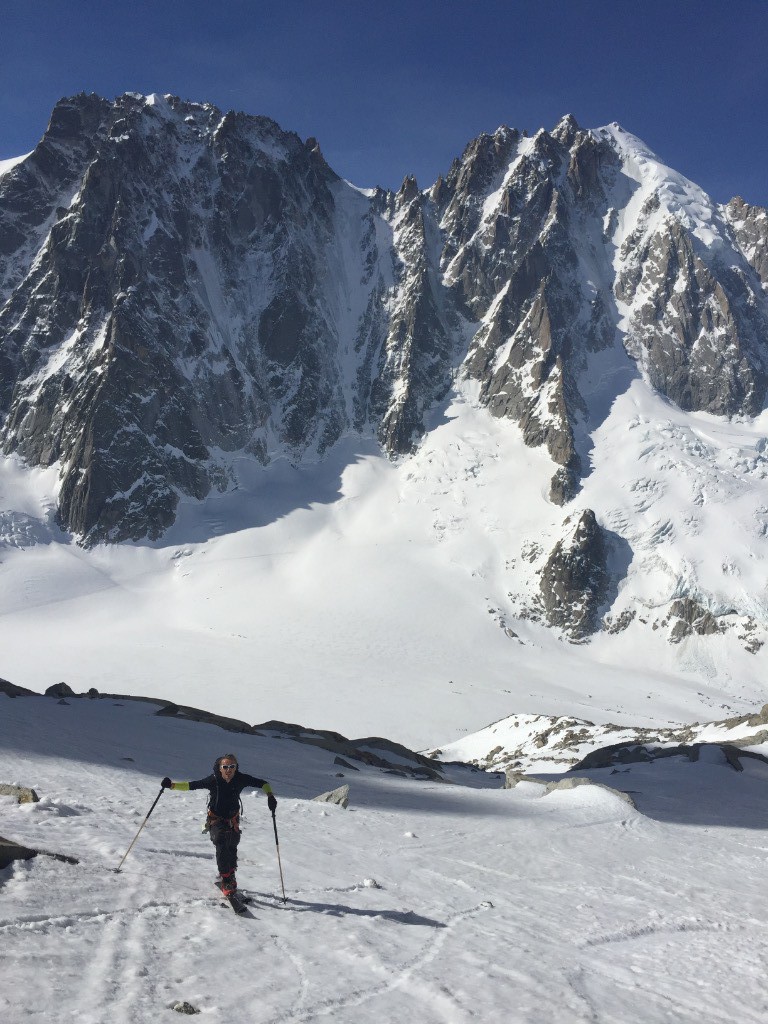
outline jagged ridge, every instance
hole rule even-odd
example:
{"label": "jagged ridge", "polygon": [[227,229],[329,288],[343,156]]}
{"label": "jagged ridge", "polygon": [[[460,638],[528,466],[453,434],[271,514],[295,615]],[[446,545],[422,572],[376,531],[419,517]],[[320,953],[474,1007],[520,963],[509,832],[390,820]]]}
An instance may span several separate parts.
{"label": "jagged ridge", "polygon": [[[59,102],[36,150],[0,178],[0,406],[2,449],[37,465],[60,464],[59,520],[86,544],[159,536],[174,519],[178,498],[231,487],[231,459],[318,458],[348,431],[376,437],[391,456],[411,452],[423,434],[426,415],[460,376],[475,381],[489,413],[517,421],[529,446],[545,445],[554,462],[549,498],[556,506],[572,502],[589,470],[593,438],[615,397],[639,376],[681,409],[752,417],[764,407],[766,388],[768,215],[738,199],[721,208],[617,125],[586,132],[570,117],[533,137],[505,127],[474,140],[446,174],[425,192],[408,176],[398,192],[357,190],[332,172],[314,139],[304,142],[270,120],[167,97],[125,95],[112,102],[85,94]],[[596,630],[612,595],[606,558],[621,539],[589,509],[576,509],[587,542],[577,551],[567,525],[541,570],[542,615],[576,640]],[[705,610],[679,613],[680,631],[698,630]]]}

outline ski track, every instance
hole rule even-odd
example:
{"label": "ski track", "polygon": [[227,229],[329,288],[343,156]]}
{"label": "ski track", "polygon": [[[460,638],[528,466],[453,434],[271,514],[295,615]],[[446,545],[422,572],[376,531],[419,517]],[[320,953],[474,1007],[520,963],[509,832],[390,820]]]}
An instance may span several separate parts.
{"label": "ski track", "polygon": [[[306,1010],[293,1009],[281,1016],[271,1019],[270,1024],[285,1024],[290,1021],[306,1022],[344,1010],[359,1007],[373,999],[384,996],[395,990],[415,984],[414,975],[421,973],[436,959],[448,937],[460,922],[491,908],[483,903],[453,915],[422,948],[419,954],[408,961],[395,965],[378,964],[376,969],[383,973],[394,972],[394,977],[373,985],[369,988],[359,988],[340,998],[322,1000]],[[440,1019],[448,1024],[458,1024],[469,1017],[454,1015],[458,1005],[452,994],[443,986],[438,986],[421,980],[418,986],[422,989],[420,1003],[424,1011],[428,1006],[432,1011],[447,1003],[452,1012],[443,1014]],[[307,975],[299,964],[297,970],[303,983]],[[434,1017],[421,1016],[419,1020],[425,1024]],[[297,958],[291,957],[294,964]]]}
{"label": "ski track", "polygon": [[[239,882],[255,900],[248,918],[235,916],[211,887],[215,850],[199,829],[199,795],[179,793],[161,802],[119,875],[113,871],[142,821],[163,771],[179,778],[221,750],[220,733],[151,715],[137,717],[133,736],[126,713],[109,707],[80,741],[71,722],[72,707],[54,711],[53,721],[73,730],[69,757],[49,755],[49,736],[20,762],[17,735],[10,730],[0,779],[21,777],[44,796],[40,804],[22,806],[2,800],[3,833],[27,844],[79,855],[77,866],[41,857],[0,872],[1,1024],[159,1024],[177,1001],[190,1002],[205,1020],[242,1024],[484,1024],[497,1019],[519,1024],[718,1024],[737,1018],[748,1024],[768,1020],[764,981],[768,939],[768,904],[764,893],[765,833],[754,827],[714,826],[707,816],[714,801],[727,812],[739,792],[758,802],[765,786],[762,770],[735,774],[728,765],[667,759],[656,766],[668,783],[661,794],[665,820],[642,817],[605,791],[586,786],[533,799],[529,791],[442,785],[392,778],[364,768],[352,784],[348,810],[306,799],[336,783],[333,755],[287,741],[223,738],[288,791],[279,797],[281,850],[288,902],[283,904],[271,823],[254,799],[251,825],[240,848]],[[119,746],[108,747],[103,722],[113,717]],[[124,752],[133,758],[130,768],[113,762]],[[712,787],[713,801],[699,799]]]}
{"label": "ski track", "polygon": [[730,932],[743,929],[725,922],[707,922],[694,919],[685,919],[677,921],[650,922],[646,924],[631,926],[614,932],[596,936],[587,939],[580,944],[582,948],[624,942],[664,933],[676,934],[694,932]]}
{"label": "ski track", "polygon": [[152,911],[171,912],[180,911],[187,907],[205,905],[213,901],[200,898],[181,902],[177,901],[171,902],[152,901],[137,907],[129,907],[108,911],[81,912],[67,915],[22,917],[9,921],[0,921],[0,933],[21,930],[47,932],[51,927],[69,929],[78,924],[107,923],[132,915],[139,915]]}
{"label": "ski track", "polygon": [[578,967],[566,975],[566,980],[577,1000],[586,1007],[587,1016],[574,1017],[574,1024],[584,1022],[588,1024],[600,1024],[601,1016],[595,1004],[589,995],[584,981],[585,971],[584,967]]}
{"label": "ski track", "polygon": [[[695,996],[695,983],[692,987],[694,994],[686,996],[679,990],[672,994],[641,987],[642,972],[637,969],[628,971],[610,964],[592,965],[588,967],[581,965],[566,974],[566,979],[571,990],[586,1011],[586,1015],[561,1018],[569,1024],[604,1024],[617,1022],[622,1024],[652,1018],[680,1024],[733,1024],[734,1013],[720,1012],[709,1005],[705,1009]],[[739,1009],[738,1019],[756,1024],[764,1024],[765,1016],[761,1013],[755,1014]],[[624,1008],[623,1013],[606,1012],[603,1001],[606,992],[610,992],[613,1003]]]}
{"label": "ski track", "polygon": [[[88,962],[82,981],[82,990],[86,997],[73,1010],[72,1019],[81,1024],[105,1024],[105,1004],[109,1006],[110,1024],[132,1024],[140,1014],[149,1016],[162,1003],[158,993],[166,983],[167,961],[158,950],[155,932],[150,926],[156,919],[179,917],[190,912],[190,908],[211,902],[203,899],[171,902],[154,899],[137,907],[132,905],[140,888],[157,887],[136,876],[131,879],[124,897],[124,906],[102,915],[104,926],[97,938],[89,943],[96,947]],[[88,922],[88,915],[80,915],[78,920]]]}
{"label": "ski track", "polygon": [[[127,1021],[126,1004],[131,995],[131,972],[143,973],[148,980],[153,992],[140,995],[154,995],[153,975],[142,964],[142,957],[135,966],[133,956],[140,949],[146,957],[147,947],[141,940],[147,936],[142,913],[129,913],[127,906],[122,912],[110,915],[100,936],[95,954],[88,964],[83,980],[84,1003],[79,1006],[78,1010],[82,1024],[102,1024],[104,1015],[104,1002],[110,1005],[110,1017],[116,1021]],[[125,897],[128,901],[138,887],[136,880],[132,879],[132,885]]]}
{"label": "ski track", "polygon": [[302,958],[293,952],[289,944],[272,933],[271,938],[279,952],[290,960],[296,972],[299,990],[298,995],[289,1012],[288,1019],[296,1019],[304,1012],[311,987],[311,983],[304,966]]}

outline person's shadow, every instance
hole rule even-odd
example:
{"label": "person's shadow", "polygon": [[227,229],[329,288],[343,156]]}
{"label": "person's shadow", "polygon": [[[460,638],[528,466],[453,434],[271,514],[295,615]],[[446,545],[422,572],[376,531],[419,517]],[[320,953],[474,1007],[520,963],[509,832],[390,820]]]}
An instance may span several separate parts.
{"label": "person's shadow", "polygon": [[336,917],[355,916],[389,920],[398,924],[423,926],[435,928],[447,928],[445,923],[421,916],[413,911],[402,911],[367,909],[352,907],[342,904],[305,901],[289,897],[283,902],[280,898],[254,890],[243,890],[244,894],[249,898],[249,906],[259,905],[273,909],[284,909],[299,912],[312,912]]}

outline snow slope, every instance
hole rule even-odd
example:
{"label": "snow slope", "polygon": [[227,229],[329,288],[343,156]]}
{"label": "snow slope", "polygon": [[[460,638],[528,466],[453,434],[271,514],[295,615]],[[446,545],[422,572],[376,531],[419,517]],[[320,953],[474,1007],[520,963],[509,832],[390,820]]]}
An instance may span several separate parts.
{"label": "snow slope", "polygon": [[[80,859],[76,866],[41,856],[0,871],[1,1019],[15,1024],[46,1019],[62,1024],[148,1024],[169,1018],[169,1007],[184,1000],[200,1011],[200,1019],[245,1024],[296,1022],[459,1024],[494,1020],[562,1024],[601,1021],[691,1024],[766,1020],[764,966],[768,951],[764,874],[766,764],[753,760],[740,775],[724,764],[715,749],[696,764],[673,758],[616,776],[636,791],[637,811],[608,791],[587,786],[546,795],[531,782],[505,792],[495,776],[454,771],[455,785],[412,781],[364,768],[357,772],[333,766],[332,754],[288,740],[226,733],[215,727],[156,716],[147,703],[0,697],[0,780],[35,786],[42,800],[24,806],[0,796],[5,836]],[[178,779],[204,776],[215,756],[233,748],[244,768],[269,777],[279,798],[277,821],[288,903],[282,906],[271,822],[262,796],[248,792],[238,879],[258,897],[249,917],[237,918],[216,899],[211,843],[200,831],[204,800],[199,793],[164,793],[119,875],[113,873],[156,796],[164,772]],[[310,802],[312,795],[349,782],[350,809]]]}
{"label": "snow slope", "polygon": [[21,156],[0,160],[0,177],[11,171],[16,166],[24,161],[31,153],[28,153]]}
{"label": "snow slope", "polygon": [[545,451],[526,447],[515,424],[490,417],[463,385],[435,416],[431,431],[414,457],[385,460],[371,443],[348,437],[320,462],[293,467],[282,459],[265,468],[231,457],[238,488],[200,503],[187,500],[174,527],[159,543],[79,548],[52,524],[56,469],[28,471],[12,458],[0,462],[0,675],[37,691],[63,679],[75,688],[162,696],[253,722],[275,718],[356,735],[383,734],[416,748],[435,746],[513,714],[571,714],[599,721],[682,722],[752,710],[765,702],[764,648],[752,654],[736,639],[736,631],[669,642],[665,606],[703,581],[720,605],[765,622],[768,488],[762,422],[724,422],[703,414],[682,414],[634,379],[598,429],[593,464],[577,506],[588,506],[617,538],[616,569],[621,581],[610,612],[636,614],[627,629],[574,646],[527,617],[535,604],[540,566],[557,539],[562,512],[546,500],[552,463]]}
{"label": "snow slope", "polygon": [[[291,449],[275,425],[296,412],[291,369],[274,410],[236,403],[209,436],[191,485],[183,418],[173,445],[154,434],[113,452],[110,503],[146,505],[129,537],[172,517],[178,491],[211,494],[202,502],[183,495],[177,521],[159,541],[82,549],[55,526],[60,472],[83,483],[79,462],[28,470],[13,457],[0,457],[0,676],[40,691],[63,679],[78,689],[154,694],[252,721],[276,718],[354,734],[383,733],[417,748],[434,747],[514,714],[573,715],[601,721],[671,724],[755,709],[765,703],[768,629],[768,415],[723,417],[682,411],[649,386],[647,368],[625,352],[626,333],[653,273],[640,249],[672,222],[691,234],[705,264],[714,264],[731,227],[701,191],[615,125],[586,134],[568,117],[552,133],[524,139],[504,128],[471,144],[451,173],[454,192],[440,227],[457,238],[454,257],[437,229],[437,202],[408,179],[398,198],[381,195],[376,213],[367,194],[329,177],[327,214],[339,243],[324,256],[327,224],[318,224],[316,237],[304,222],[314,208],[298,176],[294,229],[312,266],[318,321],[313,363],[323,370],[307,387],[324,414],[307,419]],[[574,145],[574,181],[598,206],[573,207],[572,260],[549,253],[565,296],[573,286],[585,303],[562,307],[578,318],[599,298],[613,310],[616,281],[631,263],[643,287],[624,288],[609,334],[598,331],[574,373],[583,407],[573,423],[581,490],[561,507],[548,498],[559,466],[545,449],[526,447],[518,424],[491,416],[479,396],[522,339],[514,316],[497,318],[512,293],[512,264],[489,265],[488,291],[464,297],[486,313],[480,324],[450,317],[444,285],[482,278],[483,261],[508,212],[529,213],[534,193],[554,173],[551,152],[567,153]],[[178,315],[201,330],[207,371],[198,366],[196,345],[181,348],[165,388],[189,384],[190,408],[220,408],[224,351],[238,337],[233,358],[251,398],[259,372],[243,366],[278,270],[269,247],[249,249],[231,280],[202,232],[192,249],[173,250],[189,272],[190,295]],[[605,627],[580,646],[544,624],[541,572],[586,508],[593,512],[611,555],[609,593],[594,619]],[[192,190],[190,164],[205,134],[226,135],[232,122],[207,106],[132,96],[117,103],[135,119],[138,146],[174,117],[180,135],[167,152],[172,182],[194,221],[213,187],[206,171]],[[45,345],[24,386],[33,420],[46,384],[64,414],[70,381],[50,376],[67,365],[83,387],[98,368],[73,363],[73,350],[101,345],[112,310],[94,307],[89,337],[63,317],[63,347]],[[390,426],[400,440],[428,409],[424,438],[413,455],[384,459],[365,410],[383,342],[388,370],[380,415],[409,406]],[[557,381],[568,391],[567,378],[555,374],[518,397],[544,428],[560,422],[559,455],[572,461]],[[247,153],[271,159],[303,145],[264,119],[247,120]],[[132,216],[138,254],[169,229],[173,216],[141,193]],[[159,460],[157,505],[137,496],[150,453]],[[557,237],[556,204],[522,247]],[[416,296],[429,313],[418,335],[401,347]],[[31,288],[30,308],[46,322],[57,296]],[[480,337],[489,344],[487,367],[472,371],[469,353]],[[63,102],[58,117],[94,102],[106,118],[110,103],[83,97]],[[129,440],[140,435],[134,411],[114,410]],[[87,197],[60,199],[83,228]],[[326,416],[347,433],[327,452]],[[157,382],[145,393],[124,380],[114,386],[144,403]],[[65,450],[37,437],[35,459]],[[432,404],[450,376],[455,384],[446,401]],[[524,376],[540,365],[533,340]],[[520,283],[514,303],[531,304],[533,296]],[[685,623],[674,605],[709,622]]]}
{"label": "snow slope", "polygon": [[699,186],[663,162],[642,140],[615,123],[591,131],[596,139],[608,140],[621,157],[623,174],[636,185],[628,202],[617,207],[622,210],[617,219],[617,229],[612,240],[618,254],[631,229],[635,229],[650,196],[655,195],[658,201],[658,209],[647,219],[646,230],[649,237],[661,226],[667,216],[671,215],[693,234],[707,249],[721,245],[728,228],[719,208]]}

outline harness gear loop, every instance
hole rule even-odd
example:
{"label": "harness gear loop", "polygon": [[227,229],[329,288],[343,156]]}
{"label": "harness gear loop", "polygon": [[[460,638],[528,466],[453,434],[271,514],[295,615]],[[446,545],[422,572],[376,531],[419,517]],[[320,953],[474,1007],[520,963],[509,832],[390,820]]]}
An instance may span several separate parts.
{"label": "harness gear loop", "polygon": [[208,810],[206,823],[209,830],[211,825],[214,825],[223,822],[227,823],[235,832],[240,832],[240,813],[236,812],[233,816],[228,818],[214,814],[211,810]]}

